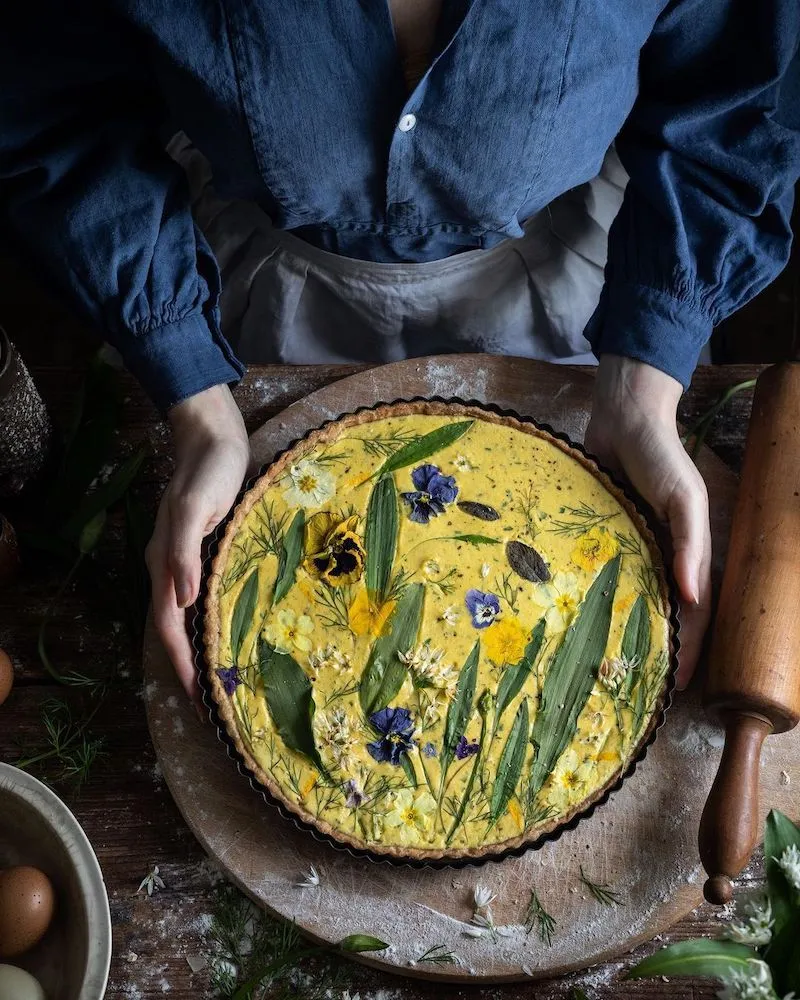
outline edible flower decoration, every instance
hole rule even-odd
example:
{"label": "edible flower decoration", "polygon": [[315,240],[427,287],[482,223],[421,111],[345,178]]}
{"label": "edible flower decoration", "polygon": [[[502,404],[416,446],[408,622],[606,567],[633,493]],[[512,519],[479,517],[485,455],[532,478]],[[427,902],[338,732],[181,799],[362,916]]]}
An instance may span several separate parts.
{"label": "edible flower decoration", "polygon": [[459,739],[454,751],[456,759],[463,760],[478,753],[480,749],[480,743],[476,741],[474,742],[469,742],[464,734]]}
{"label": "edible flower decoration", "polygon": [[361,541],[355,532],[358,521],[358,514],[343,519],[330,512],[320,512],[310,517],[306,524],[305,550],[311,554],[304,561],[304,569],[313,577],[321,580],[330,586],[336,587],[354,583],[360,579],[364,571],[365,553]]}
{"label": "edible flower decoration", "polygon": [[237,687],[241,682],[238,666],[234,666],[229,668],[217,668],[216,673],[219,678],[225,692],[229,696],[233,696]]}
{"label": "edible flower decoration", "polygon": [[402,763],[402,756],[415,748],[412,738],[415,726],[410,713],[407,709],[387,707],[371,715],[369,721],[380,737],[366,746],[372,758],[381,763],[389,763],[398,766]]}
{"label": "edible flower decoration", "polygon": [[264,633],[268,641],[278,650],[285,652],[291,652],[295,647],[303,652],[309,653],[312,649],[312,641],[310,636],[313,631],[313,621],[308,615],[298,615],[290,609],[281,609],[277,615],[277,619],[265,628]]}
{"label": "edible flower decoration", "polygon": [[329,471],[319,464],[311,460],[302,460],[290,467],[288,477],[289,483],[283,495],[288,505],[309,508],[317,507],[329,500],[335,493],[335,480]]}
{"label": "edible flower decoration", "polygon": [[500,611],[500,604],[499,597],[495,594],[474,589],[469,589],[465,598],[465,605],[470,614],[473,627],[480,629],[486,628],[492,624]]}
{"label": "edible flower decoration", "polygon": [[415,491],[401,493],[402,498],[410,507],[410,520],[424,524],[429,523],[431,517],[444,513],[446,504],[452,503],[456,499],[458,492],[454,477],[442,474],[437,466],[430,464],[424,464],[413,470],[411,476]]}
{"label": "edible flower decoration", "polygon": [[618,545],[613,535],[600,525],[592,528],[579,538],[571,554],[571,560],[586,572],[594,572],[598,567],[614,557],[618,550]]}
{"label": "edible flower decoration", "polygon": [[343,787],[346,794],[345,805],[349,808],[354,809],[359,807],[366,802],[367,797],[355,779],[351,778],[345,782]]}
{"label": "edible flower decoration", "polygon": [[489,658],[497,665],[501,666],[519,661],[524,654],[527,638],[527,632],[516,616],[505,617],[497,621],[493,628],[487,633],[484,647]]}
{"label": "edible flower decoration", "polygon": [[385,821],[386,826],[397,829],[403,842],[416,841],[420,832],[425,832],[430,826],[437,807],[436,801],[427,790],[419,791],[415,793],[408,789],[401,789],[394,795],[390,811],[386,814]]}
{"label": "edible flower decoration", "polygon": [[611,658],[604,658],[598,670],[598,678],[603,686],[614,696],[618,694],[630,671],[638,667],[635,660],[631,661],[623,656]]}

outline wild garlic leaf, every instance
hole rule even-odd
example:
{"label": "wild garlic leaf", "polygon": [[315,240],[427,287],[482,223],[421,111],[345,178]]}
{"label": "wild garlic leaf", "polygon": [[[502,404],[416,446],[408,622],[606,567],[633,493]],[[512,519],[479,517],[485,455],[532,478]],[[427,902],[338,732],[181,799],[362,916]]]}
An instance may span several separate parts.
{"label": "wild garlic leaf", "polygon": [[313,729],[313,719],[315,711],[311,682],[303,670],[290,654],[277,650],[263,639],[259,639],[259,668],[271,717],[284,744],[290,749],[303,755],[315,765],[320,772],[326,773],[314,740]]}
{"label": "wild garlic leaf", "polygon": [[452,540],[460,541],[473,546],[488,545],[494,545],[501,544],[500,540],[492,538],[488,536],[477,534],[456,534],[451,536]]}
{"label": "wild garlic leaf", "polygon": [[283,538],[272,602],[273,606],[280,602],[286,595],[294,582],[296,570],[301,561],[303,553],[305,517],[302,509],[297,512]]}
{"label": "wild garlic leaf", "polygon": [[751,948],[730,941],[697,939],[672,944],[640,962],[626,974],[625,979],[637,979],[655,976],[704,976],[728,979],[733,971],[746,972],[749,962],[759,958],[758,954]]}
{"label": "wild garlic leaf", "polygon": [[405,467],[420,462],[452,444],[466,433],[472,427],[473,420],[446,424],[405,444],[391,455],[374,475],[373,478],[377,478]]}
{"label": "wild garlic leaf", "polygon": [[235,604],[232,616],[230,641],[231,647],[231,654],[234,665],[238,664],[239,654],[246,634],[252,622],[258,593],[258,571],[254,570],[247,579],[238,596]]}
{"label": "wild garlic leaf", "polygon": [[480,643],[477,639],[461,670],[457,682],[455,695],[448,708],[441,757],[441,782],[443,790],[447,771],[452,761],[456,746],[465,730],[472,713],[477,678],[480,649]]}
{"label": "wild garlic leaf", "polygon": [[389,944],[373,936],[364,934],[354,934],[346,937],[339,942],[339,948],[345,951],[350,952],[358,953],[384,950],[389,947]]}
{"label": "wild garlic leaf", "polygon": [[365,582],[371,600],[380,605],[385,599],[389,590],[392,568],[395,555],[398,531],[398,500],[396,487],[392,475],[387,475],[378,480],[371,493],[367,508],[364,541],[366,553],[365,574]]}
{"label": "wild garlic leaf", "polygon": [[388,706],[400,689],[407,674],[407,667],[398,657],[397,653],[406,653],[416,646],[421,620],[424,596],[424,584],[418,583],[406,587],[395,608],[390,621],[389,631],[375,640],[359,684],[359,699],[365,718]]}
{"label": "wild garlic leaf", "polygon": [[526,699],[521,702],[499,760],[490,803],[490,812],[491,824],[494,825],[505,812],[519,782],[528,746],[529,722],[528,703]]}
{"label": "wild garlic leaf", "polygon": [[635,665],[635,669],[629,669],[625,681],[623,692],[628,700],[632,691],[635,678],[637,674],[641,676],[650,653],[651,643],[651,625],[647,599],[640,593],[631,609],[624,632],[621,647],[622,654],[628,663]]}

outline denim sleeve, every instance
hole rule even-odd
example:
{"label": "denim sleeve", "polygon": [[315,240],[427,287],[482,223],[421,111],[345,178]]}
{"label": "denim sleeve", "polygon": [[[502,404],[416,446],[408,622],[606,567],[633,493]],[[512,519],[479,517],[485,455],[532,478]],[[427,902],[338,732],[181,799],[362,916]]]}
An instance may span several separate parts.
{"label": "denim sleeve", "polygon": [[48,0],[26,0],[6,10],[0,42],[0,208],[11,231],[39,261],[45,274],[65,290],[115,347],[162,411],[211,385],[236,381],[244,371],[220,332],[218,306],[220,279],[215,260],[192,220],[184,176],[164,150],[158,132],[164,112],[145,69],[147,61],[136,40],[127,37],[106,6],[83,0],[70,4]]}
{"label": "denim sleeve", "polygon": [[636,358],[659,368],[687,386],[713,326],[759,293],[784,268],[790,252],[793,184],[800,172],[800,3],[796,0],[674,0],[663,13],[641,55],[639,97],[617,141],[618,154],[630,177],[623,205],[610,233],[605,285],[598,307],[585,332],[596,354],[611,353]]}

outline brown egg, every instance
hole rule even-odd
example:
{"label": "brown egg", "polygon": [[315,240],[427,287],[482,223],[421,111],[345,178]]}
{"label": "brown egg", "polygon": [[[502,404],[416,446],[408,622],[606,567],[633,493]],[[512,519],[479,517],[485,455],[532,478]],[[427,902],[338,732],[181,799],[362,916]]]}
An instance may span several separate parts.
{"label": "brown egg", "polygon": [[16,866],[0,871],[0,958],[11,958],[28,950],[40,940],[48,928],[54,912],[54,891],[49,878],[39,869],[29,866]]}
{"label": "brown egg", "polygon": [[14,677],[14,671],[12,662],[9,656],[4,650],[0,649],[0,706],[7,698],[13,685]]}

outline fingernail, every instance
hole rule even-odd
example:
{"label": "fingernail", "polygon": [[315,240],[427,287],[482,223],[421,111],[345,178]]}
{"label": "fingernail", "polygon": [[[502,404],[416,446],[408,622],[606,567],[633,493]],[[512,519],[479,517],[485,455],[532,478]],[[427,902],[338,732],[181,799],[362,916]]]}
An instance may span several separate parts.
{"label": "fingernail", "polygon": [[180,608],[184,609],[191,604],[191,593],[189,587],[185,582],[180,584],[176,585],[176,597],[177,603]]}

